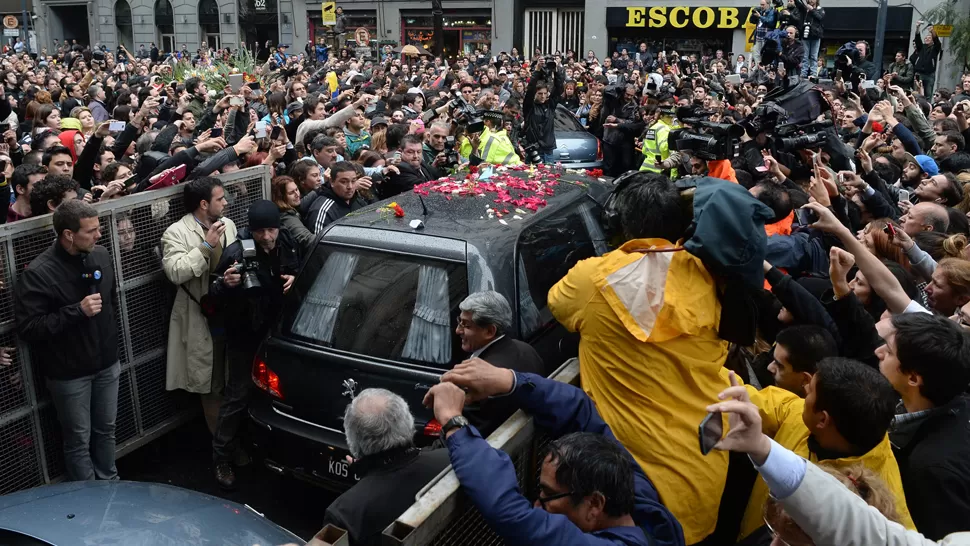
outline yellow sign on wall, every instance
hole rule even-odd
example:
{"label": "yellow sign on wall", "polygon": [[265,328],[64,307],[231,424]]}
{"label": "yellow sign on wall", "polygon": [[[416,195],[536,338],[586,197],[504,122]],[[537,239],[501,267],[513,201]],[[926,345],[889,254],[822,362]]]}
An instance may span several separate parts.
{"label": "yellow sign on wall", "polygon": [[323,2],[322,7],[322,25],[334,26],[336,23],[336,11],[335,13],[336,6],[336,2]]}
{"label": "yellow sign on wall", "polygon": [[950,37],[952,33],[953,27],[952,25],[933,25],[933,29],[938,37],[945,38]]}

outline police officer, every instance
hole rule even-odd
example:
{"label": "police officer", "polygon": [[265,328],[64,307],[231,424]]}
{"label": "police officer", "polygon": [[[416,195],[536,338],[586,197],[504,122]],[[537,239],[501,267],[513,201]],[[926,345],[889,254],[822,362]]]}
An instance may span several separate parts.
{"label": "police officer", "polygon": [[244,420],[251,386],[251,363],[260,343],[266,336],[282,308],[283,296],[291,289],[301,262],[297,246],[286,230],[281,231],[279,209],[272,201],[260,200],[252,204],[248,212],[248,227],[239,231],[238,239],[226,248],[215,271],[225,272],[213,282],[209,290],[209,297],[224,318],[227,340],[228,368],[224,399],[220,408],[213,441],[213,451],[216,481],[225,489],[231,489],[236,481],[231,461],[238,446],[237,433]]}
{"label": "police officer", "polygon": [[676,169],[670,169],[677,163],[668,161],[671,155],[669,150],[668,139],[671,128],[662,118],[662,113],[657,105],[645,105],[642,110],[644,122],[648,127],[643,136],[642,151],[644,158],[639,170],[661,174],[666,170],[671,170],[670,177],[677,178]]}
{"label": "police officer", "polygon": [[479,138],[479,144],[478,155],[482,158],[483,162],[496,165],[515,165],[523,163],[515,151],[515,147],[504,128],[505,116],[502,111],[487,111],[482,114],[485,127]]}

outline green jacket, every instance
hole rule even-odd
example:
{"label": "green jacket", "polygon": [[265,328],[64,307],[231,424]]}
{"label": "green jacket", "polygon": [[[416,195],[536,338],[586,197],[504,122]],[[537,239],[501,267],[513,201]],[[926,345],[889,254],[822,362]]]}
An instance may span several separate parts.
{"label": "green jacket", "polygon": [[889,66],[888,72],[897,74],[892,78],[891,83],[893,85],[897,85],[908,91],[912,88],[914,80],[914,69],[912,63],[908,60],[904,59],[902,63],[895,62]]}

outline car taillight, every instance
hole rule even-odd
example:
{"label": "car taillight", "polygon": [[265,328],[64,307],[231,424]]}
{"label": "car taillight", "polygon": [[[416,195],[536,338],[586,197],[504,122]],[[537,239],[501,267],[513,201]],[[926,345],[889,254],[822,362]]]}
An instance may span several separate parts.
{"label": "car taillight", "polygon": [[423,436],[433,437],[437,438],[440,434],[442,426],[436,419],[432,418],[425,426],[423,430]]}
{"label": "car taillight", "polygon": [[257,387],[266,392],[280,399],[284,398],[280,389],[280,383],[279,376],[269,368],[263,360],[261,356],[257,355],[254,360],[252,371],[252,378]]}
{"label": "car taillight", "polygon": [[598,161],[602,161],[603,159],[603,155],[602,150],[601,143],[599,139],[597,139],[597,154],[596,156]]}

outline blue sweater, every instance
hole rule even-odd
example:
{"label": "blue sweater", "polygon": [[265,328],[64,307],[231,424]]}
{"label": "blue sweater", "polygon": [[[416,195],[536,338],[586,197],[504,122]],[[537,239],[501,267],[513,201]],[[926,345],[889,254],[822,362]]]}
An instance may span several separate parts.
{"label": "blue sweater", "polygon": [[[447,439],[452,466],[464,490],[483,516],[485,521],[509,545],[623,545],[634,546],[654,544],[658,546],[681,546],[685,544],[680,524],[661,502],[653,485],[638,464],[627,454],[634,474],[635,507],[632,516],[638,527],[615,527],[586,534],[565,516],[534,507],[520,492],[514,466],[508,454],[491,447],[474,427],[468,425]],[[602,434],[619,444],[609,427],[599,416],[591,399],[576,387],[528,373],[516,373],[516,389],[510,396],[517,405],[534,417],[536,426],[547,430],[555,436],[581,431]]]}

